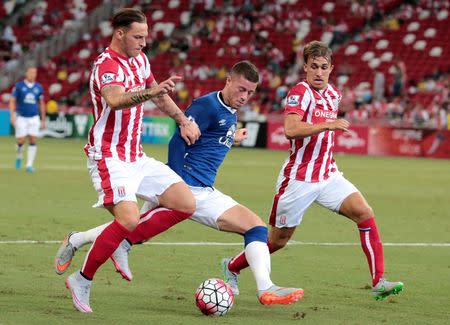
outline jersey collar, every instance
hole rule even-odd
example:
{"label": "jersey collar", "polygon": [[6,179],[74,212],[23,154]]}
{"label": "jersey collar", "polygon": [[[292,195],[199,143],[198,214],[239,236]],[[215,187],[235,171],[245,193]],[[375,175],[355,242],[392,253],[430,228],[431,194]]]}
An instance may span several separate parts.
{"label": "jersey collar", "polygon": [[122,55],[108,47],[106,50],[110,53],[111,57],[117,57],[121,59],[126,61],[130,62],[135,58],[131,57],[129,58],[123,55]]}
{"label": "jersey collar", "polygon": [[235,109],[230,106],[226,105],[222,98],[224,97],[222,96],[220,91],[218,91],[216,95],[218,100],[224,108],[225,107],[230,113],[234,114],[236,113],[236,109]]}
{"label": "jersey collar", "polygon": [[31,83],[26,80],[24,80],[25,85],[30,88],[34,86],[35,84],[35,82],[33,82]]}
{"label": "jersey collar", "polygon": [[318,93],[323,96],[326,91],[327,91],[329,87],[329,82],[327,85],[324,89],[318,90],[314,89],[309,82],[305,79],[304,81],[306,82],[311,89],[312,90]]}

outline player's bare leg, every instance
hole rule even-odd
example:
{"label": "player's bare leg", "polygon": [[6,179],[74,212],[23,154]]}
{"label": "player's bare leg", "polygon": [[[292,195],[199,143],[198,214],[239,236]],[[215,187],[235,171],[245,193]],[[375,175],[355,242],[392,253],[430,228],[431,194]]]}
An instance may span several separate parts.
{"label": "player's bare leg", "polygon": [[279,228],[274,226],[270,228],[269,235],[269,242],[271,246],[271,252],[274,252],[281,249],[286,246],[288,242],[294,233],[296,228],[297,227],[289,227]]}

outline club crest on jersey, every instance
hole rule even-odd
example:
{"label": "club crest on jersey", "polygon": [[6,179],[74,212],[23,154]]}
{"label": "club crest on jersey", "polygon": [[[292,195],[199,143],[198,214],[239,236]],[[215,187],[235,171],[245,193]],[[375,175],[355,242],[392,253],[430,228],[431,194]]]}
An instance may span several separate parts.
{"label": "club crest on jersey", "polygon": [[231,125],[227,132],[225,136],[219,138],[219,143],[228,147],[229,148],[231,148],[234,142],[235,133],[236,129],[236,125],[234,124],[232,125]]}
{"label": "club crest on jersey", "polygon": [[297,106],[299,105],[299,101],[300,97],[299,95],[292,95],[288,97],[287,102],[287,106]]}
{"label": "club crest on jersey", "polygon": [[101,83],[103,84],[107,84],[113,82],[115,78],[115,74],[113,73],[104,73],[101,78],[102,78]]}
{"label": "club crest on jersey", "polygon": [[125,188],[124,186],[120,186],[118,187],[117,188],[117,192],[118,196],[122,198],[125,197],[126,193]]}
{"label": "club crest on jersey", "polygon": [[337,108],[339,104],[339,99],[338,98],[334,98],[332,101],[333,103],[334,109],[338,109]]}

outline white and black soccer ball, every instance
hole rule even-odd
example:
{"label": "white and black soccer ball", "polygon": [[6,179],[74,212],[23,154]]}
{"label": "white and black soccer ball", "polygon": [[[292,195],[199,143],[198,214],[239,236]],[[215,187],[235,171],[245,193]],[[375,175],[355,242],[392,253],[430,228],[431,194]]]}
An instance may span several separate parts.
{"label": "white and black soccer ball", "polygon": [[206,315],[221,316],[225,315],[232,307],[234,303],[234,296],[232,292],[231,287],[227,284],[221,279],[213,278],[204,281],[197,289],[195,295],[196,304],[202,313]]}

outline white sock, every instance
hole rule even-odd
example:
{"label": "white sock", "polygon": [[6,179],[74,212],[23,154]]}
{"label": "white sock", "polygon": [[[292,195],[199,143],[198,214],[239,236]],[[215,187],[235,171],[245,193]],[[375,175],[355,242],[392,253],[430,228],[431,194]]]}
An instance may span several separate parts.
{"label": "white sock", "polygon": [[266,290],[272,286],[273,284],[270,277],[271,266],[269,249],[266,243],[261,242],[257,241],[253,241],[245,247],[245,252],[246,258],[254,276],[256,283],[258,291]]}
{"label": "white sock", "polygon": [[87,231],[74,233],[70,238],[70,243],[75,247],[78,249],[87,244],[93,243],[95,240],[106,227],[112,223],[113,222],[110,222],[88,230]]}
{"label": "white sock", "polygon": [[23,157],[23,145],[16,144],[16,158],[18,159],[22,159]]}
{"label": "white sock", "polygon": [[35,159],[37,148],[37,146],[35,145],[28,145],[27,154],[27,162],[26,167],[32,167]]}

